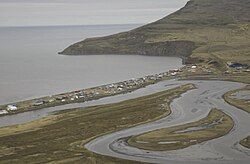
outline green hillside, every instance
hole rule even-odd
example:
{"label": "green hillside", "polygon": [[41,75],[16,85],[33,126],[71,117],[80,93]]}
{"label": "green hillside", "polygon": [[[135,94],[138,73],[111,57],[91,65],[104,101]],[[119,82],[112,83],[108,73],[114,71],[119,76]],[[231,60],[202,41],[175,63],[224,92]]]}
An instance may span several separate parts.
{"label": "green hillside", "polygon": [[99,54],[131,54],[150,55],[171,56],[188,57],[188,62],[202,62],[214,59],[223,63],[231,61],[246,63],[250,63],[250,31],[249,27],[250,23],[250,0],[190,0],[182,9],[155,22],[130,31],[104,37],[90,38],[72,45],[65,49],[61,54],[70,55]]}

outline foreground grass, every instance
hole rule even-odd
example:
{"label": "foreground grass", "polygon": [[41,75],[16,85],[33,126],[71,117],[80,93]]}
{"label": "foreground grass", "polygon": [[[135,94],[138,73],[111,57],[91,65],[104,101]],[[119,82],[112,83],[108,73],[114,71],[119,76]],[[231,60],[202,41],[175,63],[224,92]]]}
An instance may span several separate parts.
{"label": "foreground grass", "polygon": [[101,135],[119,130],[157,119],[170,114],[169,103],[175,98],[187,91],[194,88],[190,83],[173,89],[146,96],[113,104],[104,105],[89,107],[83,110],[81,109],[76,109],[59,113],[43,119],[21,125],[2,128],[0,130],[0,159],[1,163],[44,163],[51,162],[57,163],[61,162],[80,163],[131,163],[133,162],[120,159],[98,155],[88,151],[82,145],[92,139]]}
{"label": "foreground grass", "polygon": [[240,141],[240,144],[245,147],[249,149],[250,149],[250,136],[249,136],[245,138]]}
{"label": "foreground grass", "polygon": [[250,113],[250,101],[245,99],[238,99],[233,97],[233,95],[237,93],[237,92],[244,91],[250,91],[250,85],[247,85],[246,87],[239,89],[230,91],[225,94],[223,95],[225,96],[223,96],[226,102],[249,113]]}
{"label": "foreground grass", "polygon": [[221,111],[217,109],[212,109],[208,115],[208,116],[198,121],[177,126],[166,128],[161,129],[145,133],[137,136],[133,136],[127,140],[129,145],[142,149],[148,150],[159,151],[163,151],[174,150],[184,148],[196,144],[216,138],[220,137],[228,133],[232,129],[234,124],[232,118]]}
{"label": "foreground grass", "polygon": [[[250,101],[246,99],[241,99],[233,98],[232,96],[238,92],[243,91],[249,91],[250,89],[250,85],[248,85],[245,87],[240,89],[234,90],[228,92],[223,96],[225,101],[234,106],[236,106],[236,107],[245,111],[248,113],[250,113]],[[249,136],[245,138],[240,141],[239,143],[243,146],[249,149],[250,149],[250,136]]]}

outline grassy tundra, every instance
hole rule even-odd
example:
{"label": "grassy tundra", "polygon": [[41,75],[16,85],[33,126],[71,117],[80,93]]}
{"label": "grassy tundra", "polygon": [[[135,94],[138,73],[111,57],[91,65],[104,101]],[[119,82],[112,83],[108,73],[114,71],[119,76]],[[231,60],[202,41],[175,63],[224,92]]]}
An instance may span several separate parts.
{"label": "grassy tundra", "polygon": [[217,109],[212,109],[208,115],[208,116],[198,121],[185,124],[157,130],[138,135],[139,136],[133,136],[127,140],[128,144],[134,147],[137,147],[141,149],[157,151],[164,151],[180,149],[193,145],[206,141],[216,138],[220,137],[226,134],[233,128],[234,124],[232,118],[221,111]]}
{"label": "grassy tundra", "polygon": [[219,69],[225,69],[227,61],[234,61],[249,64],[250,60],[250,27],[249,29],[250,21],[250,0],[190,0],[183,8],[176,12],[157,21],[127,32],[124,32],[104,37],[90,38],[72,45],[60,53],[70,55],[99,54],[134,54],[149,55],[172,56],[178,56],[183,58],[187,58],[187,62],[196,63],[206,63],[213,60],[217,62],[216,64]]}
{"label": "grassy tundra", "polygon": [[90,107],[83,109],[77,109],[66,111],[35,121],[25,124],[1,128],[0,129],[0,159],[1,163],[42,163],[49,162],[100,163],[110,163],[129,162],[124,160],[98,155],[88,151],[83,146],[83,144],[96,137],[109,133],[161,118],[166,116],[171,113],[169,105],[172,100],[188,90],[194,89],[194,85],[188,84],[179,87],[142,97],[117,103]]}
{"label": "grassy tundra", "polygon": [[[224,97],[225,101],[232,105],[245,111],[249,114],[250,112],[250,100],[248,99],[238,99],[233,97],[233,94],[234,96],[237,92],[246,91],[250,91],[250,87],[248,84],[246,87],[239,89],[227,92],[223,97]],[[249,149],[250,149],[250,136],[245,137],[247,138],[242,139],[239,143],[243,146]]]}

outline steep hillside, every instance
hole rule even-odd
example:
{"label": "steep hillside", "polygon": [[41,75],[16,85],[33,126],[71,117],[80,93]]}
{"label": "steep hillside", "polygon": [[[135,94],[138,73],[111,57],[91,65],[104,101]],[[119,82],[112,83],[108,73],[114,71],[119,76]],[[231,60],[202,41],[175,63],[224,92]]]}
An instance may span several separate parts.
{"label": "steep hillside", "polygon": [[215,58],[223,62],[230,61],[250,62],[250,32],[249,28],[250,22],[250,0],[190,0],[182,9],[162,19],[155,22],[130,31],[104,37],[92,38],[73,44],[60,53],[62,54],[69,55],[100,54],[129,54],[152,55],[170,56],[189,57],[189,59],[199,59],[197,61],[211,60]]}

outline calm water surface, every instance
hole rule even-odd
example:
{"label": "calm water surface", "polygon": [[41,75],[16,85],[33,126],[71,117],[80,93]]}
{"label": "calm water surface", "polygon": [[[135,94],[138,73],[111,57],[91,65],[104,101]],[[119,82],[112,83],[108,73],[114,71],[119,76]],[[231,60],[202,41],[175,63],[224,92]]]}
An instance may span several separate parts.
{"label": "calm water surface", "polygon": [[1,27],[0,30],[0,87],[0,104],[8,103],[42,96],[95,86],[119,81],[150,74],[157,73],[171,69],[177,68],[182,65],[179,58],[164,57],[126,56],[117,55],[93,56],[64,56],[56,54],[70,44],[88,37],[101,36],[128,30],[140,25],[93,25],[91,26],[65,26],[43,27]]}

